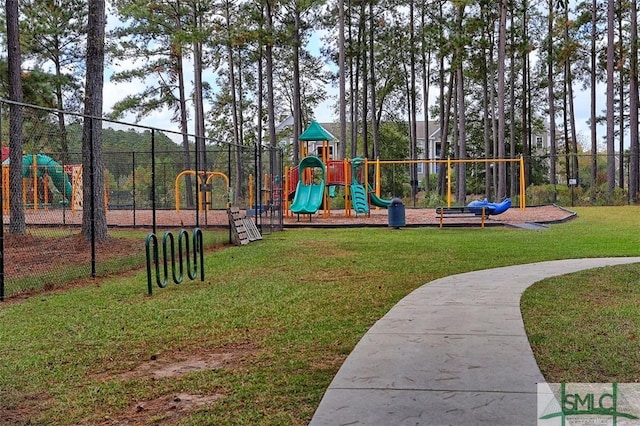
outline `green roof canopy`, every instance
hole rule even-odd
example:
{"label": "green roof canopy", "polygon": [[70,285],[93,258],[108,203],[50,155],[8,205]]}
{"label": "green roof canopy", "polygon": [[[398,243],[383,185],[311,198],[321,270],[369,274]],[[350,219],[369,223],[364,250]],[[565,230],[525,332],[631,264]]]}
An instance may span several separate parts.
{"label": "green roof canopy", "polygon": [[314,119],[310,124],[306,130],[298,137],[298,140],[303,141],[330,141],[334,139],[334,136],[330,132],[325,129],[318,123]]}

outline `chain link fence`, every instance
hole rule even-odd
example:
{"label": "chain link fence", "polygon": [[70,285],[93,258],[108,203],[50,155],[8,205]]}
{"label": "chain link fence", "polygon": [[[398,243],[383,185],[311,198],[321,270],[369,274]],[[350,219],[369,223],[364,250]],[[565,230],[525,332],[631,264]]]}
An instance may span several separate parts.
{"label": "chain link fence", "polygon": [[[198,145],[195,136],[171,131],[102,119],[92,119],[93,128],[100,129],[102,155],[95,162],[83,157],[83,127],[88,118],[78,114],[13,103],[0,99],[0,139],[2,151],[1,204],[4,225],[1,229],[0,300],[21,294],[69,285],[75,281],[141,267],[145,261],[145,237],[151,232],[203,229],[205,246],[228,244],[233,240],[226,207],[233,205],[253,220],[262,234],[283,230],[285,198],[292,194],[285,188],[284,165],[292,166],[280,149],[241,145],[208,138]],[[524,160],[528,181],[533,182],[526,189],[526,205],[555,203],[564,206],[617,205],[629,204],[629,152],[612,156],[558,153],[555,159],[556,183],[549,183],[550,155],[541,152]],[[442,206],[442,196],[437,193],[438,175],[434,173],[415,182],[416,194],[412,196],[410,164],[388,164],[381,168],[381,195],[400,196],[411,202],[406,205],[421,208]],[[100,167],[104,176],[103,188],[108,241],[97,242],[88,231],[94,223],[93,216],[83,217],[83,212],[94,212],[86,201],[87,188],[97,188],[82,180],[96,173],[84,174],[83,163]],[[488,180],[491,194],[495,194],[496,180],[491,168],[477,162],[466,165],[466,198],[486,196]],[[507,167],[507,193],[519,194],[520,168]],[[20,110],[23,120],[19,129],[22,153],[16,155],[10,143],[18,138],[9,116]],[[607,164],[610,160],[616,164],[616,188],[612,192],[607,185]],[[18,179],[10,179],[11,158],[18,159]],[[15,232],[16,224],[22,220],[25,232]],[[450,179],[454,189],[456,177],[453,172]],[[342,208],[338,199],[331,206]]]}
{"label": "chain link fence", "polygon": [[[83,228],[83,212],[91,205],[87,203],[83,169],[83,124],[88,118],[77,114],[12,103],[0,99],[0,139],[2,150],[2,184],[1,201],[3,216],[0,281],[0,300],[29,292],[66,286],[80,280],[144,266],[146,234],[197,228],[203,229],[205,247],[232,243],[232,236],[227,209],[231,205],[237,206],[252,218],[263,235],[284,228],[278,184],[283,173],[282,150],[239,145],[210,139],[204,141],[204,150],[199,150],[194,136],[127,123],[93,119],[101,129],[102,149],[103,191],[108,238],[105,242],[95,241],[95,233],[82,231],[93,226],[91,217]],[[23,119],[21,130],[22,154],[19,158],[21,175],[17,183],[10,180],[12,127],[10,117],[12,108],[21,112]],[[24,220],[24,232],[13,232],[14,224]],[[18,216],[13,210],[22,203]],[[90,166],[98,161],[89,161]]]}

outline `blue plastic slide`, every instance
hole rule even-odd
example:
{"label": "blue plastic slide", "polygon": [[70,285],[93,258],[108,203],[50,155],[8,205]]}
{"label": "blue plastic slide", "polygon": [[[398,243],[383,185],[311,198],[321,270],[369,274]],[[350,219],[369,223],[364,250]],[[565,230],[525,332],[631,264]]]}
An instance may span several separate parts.
{"label": "blue plastic slide", "polygon": [[511,199],[509,198],[504,199],[501,203],[490,203],[486,198],[483,200],[475,200],[470,202],[467,206],[470,210],[475,210],[475,214],[481,214],[484,207],[485,213],[489,215],[497,215],[503,213],[511,207]]}
{"label": "blue plastic slide", "polygon": [[[326,178],[326,168],[323,162],[317,156],[307,156],[299,163],[299,175],[300,179],[297,185],[294,199],[290,208],[292,213],[301,214],[315,214],[322,204],[324,194]],[[314,169],[316,168],[321,169],[321,175],[320,179],[316,179],[313,183],[304,184],[305,173],[305,169]]]}

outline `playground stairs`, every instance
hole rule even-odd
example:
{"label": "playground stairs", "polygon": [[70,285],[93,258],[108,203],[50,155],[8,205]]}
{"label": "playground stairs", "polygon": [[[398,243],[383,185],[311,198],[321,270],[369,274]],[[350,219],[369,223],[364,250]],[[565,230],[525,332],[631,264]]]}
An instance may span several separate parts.
{"label": "playground stairs", "polygon": [[353,205],[353,209],[358,213],[369,213],[369,208],[367,194],[365,190],[363,185],[359,184],[352,184],[350,188],[351,190],[351,196]]}

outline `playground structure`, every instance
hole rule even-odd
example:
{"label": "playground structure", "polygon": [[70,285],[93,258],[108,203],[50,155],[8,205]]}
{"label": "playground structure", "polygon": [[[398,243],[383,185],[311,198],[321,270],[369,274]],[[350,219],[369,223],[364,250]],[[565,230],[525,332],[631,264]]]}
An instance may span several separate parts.
{"label": "playground structure", "polygon": [[318,157],[312,156],[306,156],[300,163],[298,167],[299,177],[296,187],[294,200],[290,207],[291,212],[298,214],[312,214],[316,212],[326,197],[326,190],[325,185],[327,173],[325,164]]}
{"label": "playground structure", "polygon": [[[62,166],[50,157],[43,154],[25,154],[23,158],[22,174],[23,178],[23,200],[24,206],[37,211],[42,208],[47,210],[52,204],[52,196],[49,184],[53,185],[63,198],[60,204],[66,206],[70,205],[72,212],[82,209],[83,202],[82,173],[82,165],[74,165]],[[202,190],[198,192],[198,211],[207,211],[213,208],[214,193],[220,186],[215,184],[214,179],[219,178],[223,180],[223,188],[219,194],[224,200],[224,208],[229,207],[231,196],[229,180],[226,174],[219,172],[197,172],[201,176],[206,176],[205,183],[200,186]],[[9,167],[8,152],[3,152],[2,172],[3,178],[2,193],[3,197],[2,204],[3,214],[9,214]],[[180,181],[187,175],[195,176],[196,172],[192,170],[185,170],[178,174],[175,180],[176,211],[180,211],[180,194],[181,188]],[[105,206],[109,206],[109,194],[107,181],[105,191]]]}
{"label": "playground structure", "polygon": [[[345,214],[350,217],[352,209],[357,214],[368,214],[370,204],[379,207],[388,207],[391,200],[384,200],[379,197],[379,184],[374,192],[368,182],[366,160],[359,158],[354,159],[332,160],[331,155],[332,147],[328,144],[334,137],[314,120],[298,139],[301,143],[300,151],[304,157],[298,167],[286,168],[285,173],[285,184],[286,196],[284,202],[286,214],[315,214],[323,205],[323,217],[329,217],[331,210],[331,199],[335,197],[337,186],[344,187]],[[315,141],[323,143],[318,149],[320,156],[309,155],[309,141]]]}
{"label": "playground structure", "polygon": [[518,196],[518,207],[523,210],[526,208],[526,190],[524,176],[524,158],[520,157],[513,159],[500,159],[496,158],[484,159],[453,159],[449,158],[443,159],[398,160],[375,160],[367,163],[374,165],[376,178],[378,184],[380,177],[380,167],[386,165],[401,165],[422,164],[426,165],[433,164],[446,166],[446,183],[447,181],[446,201],[447,207],[451,207],[453,203],[452,184],[453,180],[453,166],[460,163],[467,164],[481,164],[516,163],[519,167],[519,184],[520,192]]}
{"label": "playground structure", "polygon": [[[338,160],[330,160],[331,148],[329,143],[334,137],[314,120],[298,139],[301,143],[300,152],[305,156],[297,167],[287,168],[285,172],[285,186],[287,195],[284,199],[286,216],[290,212],[296,214],[314,214],[323,206],[323,218],[331,215],[330,199],[334,197],[336,186],[344,186],[345,208],[345,216],[351,216],[351,209],[357,214],[368,214],[371,206],[387,208],[391,201],[380,198],[381,178],[381,167],[385,165],[396,165],[433,164],[446,166],[447,178],[447,208],[452,206],[452,172],[454,164],[507,163],[517,163],[519,167],[519,182],[520,193],[518,199],[520,209],[526,209],[526,200],[524,175],[524,161],[522,157],[515,159],[450,159],[390,160],[369,160],[361,158]],[[309,155],[308,141],[319,141],[323,144],[318,149],[318,155]],[[369,166],[373,166],[373,188],[369,182]],[[289,207],[288,202],[293,196],[293,202]],[[496,211],[494,205],[487,211]]]}
{"label": "playground structure", "polygon": [[[58,203],[62,206],[70,206],[72,213],[83,209],[82,165],[61,165],[52,158],[43,154],[25,154],[22,158],[22,171],[23,183],[22,187],[23,205],[27,208],[36,211],[43,209],[47,210],[54,205],[50,184],[56,189],[62,198]],[[3,214],[9,214],[10,205],[9,168],[8,150],[3,149],[2,158],[2,197],[2,208]],[[105,183],[106,188],[104,197],[106,206],[108,206],[109,196],[108,183]]]}
{"label": "playground structure", "polygon": [[201,190],[197,191],[197,197],[198,211],[208,211],[213,208],[214,196],[214,190],[217,188],[213,181],[217,178],[222,179],[224,183],[223,190],[224,192],[223,197],[225,200],[225,209],[229,207],[232,196],[230,189],[230,185],[228,176],[221,172],[210,172],[190,170],[184,170],[178,174],[175,180],[175,209],[178,213],[181,209],[180,205],[181,187],[180,182],[184,177],[189,176],[195,177],[197,173],[200,178],[205,177],[204,184],[200,183],[198,178],[194,184],[199,185]]}
{"label": "playground structure", "polygon": [[[298,167],[289,169],[285,174],[285,186],[289,193],[294,193],[294,203],[288,208],[292,213],[301,214],[314,214],[324,204],[323,217],[328,217],[330,213],[331,186],[341,185],[345,187],[345,216],[351,216],[351,210],[363,214],[369,213],[370,206],[385,208],[389,206],[390,201],[380,197],[381,179],[381,168],[386,165],[402,165],[422,163],[446,164],[447,168],[447,207],[451,207],[453,203],[452,188],[451,188],[453,164],[461,162],[474,163],[480,163],[489,161],[502,162],[518,162],[521,168],[520,181],[519,208],[523,210],[526,206],[526,197],[522,171],[524,167],[523,159],[481,160],[454,160],[450,159],[436,160],[380,160],[370,161],[360,158],[340,160],[329,160],[325,163],[317,157],[311,156],[304,158]],[[488,210],[492,214],[500,214],[512,205],[510,199],[508,205],[504,202],[500,203],[489,203]],[[323,171],[324,192],[319,196],[321,190],[318,182],[310,184],[309,176],[317,175],[319,169]],[[369,178],[368,174],[369,166],[373,166],[373,188],[369,183]],[[301,197],[305,202],[298,201],[298,187],[302,188]],[[314,198],[309,198],[310,191],[314,194]],[[318,169],[311,173],[309,169]]]}
{"label": "playground structure", "polygon": [[[27,154],[22,156],[22,173],[23,181],[22,192],[24,205],[36,211],[40,208],[47,208],[52,205],[52,198],[50,183],[62,196],[61,204],[67,206],[70,202],[72,206],[82,205],[82,194],[81,173],[75,173],[72,166],[71,172],[73,177],[80,176],[80,181],[76,183],[76,179],[70,182],[68,170],[50,157],[43,154]],[[9,213],[9,155],[8,150],[2,150],[2,166],[3,180],[2,191],[3,199],[2,208],[4,215]]]}
{"label": "playground structure", "polygon": [[285,174],[285,187],[289,196],[285,198],[285,204],[288,204],[288,200],[293,194],[293,203],[285,209],[295,214],[314,214],[323,206],[323,217],[329,217],[331,210],[331,199],[335,197],[335,188],[339,186],[344,187],[345,205],[345,216],[351,216],[353,210],[356,214],[369,214],[370,206],[386,208],[390,205],[390,200],[380,199],[380,180],[378,172],[375,182],[375,191],[368,182],[367,160],[362,158],[338,160],[324,160],[312,155],[304,158],[297,167],[288,169]]}

